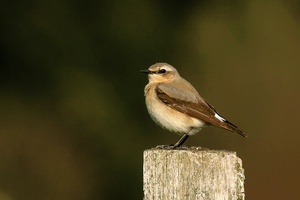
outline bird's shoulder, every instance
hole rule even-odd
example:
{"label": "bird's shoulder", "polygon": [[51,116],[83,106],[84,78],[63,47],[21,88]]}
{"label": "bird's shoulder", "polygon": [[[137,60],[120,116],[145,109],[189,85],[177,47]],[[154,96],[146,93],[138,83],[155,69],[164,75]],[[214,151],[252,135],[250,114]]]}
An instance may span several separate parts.
{"label": "bird's shoulder", "polygon": [[177,99],[182,101],[191,102],[195,103],[201,101],[202,99],[197,91],[189,82],[184,79],[180,79],[179,81],[174,81],[165,83],[161,83],[157,84],[155,89],[157,94],[164,94],[172,98]]}

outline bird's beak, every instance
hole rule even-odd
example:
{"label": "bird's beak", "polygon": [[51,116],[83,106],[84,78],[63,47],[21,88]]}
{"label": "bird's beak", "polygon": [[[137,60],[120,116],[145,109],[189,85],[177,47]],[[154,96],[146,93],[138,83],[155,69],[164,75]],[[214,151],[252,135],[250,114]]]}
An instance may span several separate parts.
{"label": "bird's beak", "polygon": [[141,73],[152,74],[153,72],[147,69],[145,70],[140,70]]}

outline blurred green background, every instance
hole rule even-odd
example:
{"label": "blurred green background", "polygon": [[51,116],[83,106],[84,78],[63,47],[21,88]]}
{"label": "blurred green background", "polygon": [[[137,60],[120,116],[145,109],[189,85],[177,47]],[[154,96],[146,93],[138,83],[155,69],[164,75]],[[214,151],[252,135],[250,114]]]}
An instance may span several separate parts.
{"label": "blurred green background", "polygon": [[192,83],[203,97],[214,106],[223,116],[237,125],[250,136],[246,139],[217,128],[206,128],[188,140],[185,144],[234,151],[242,158],[246,176],[246,199],[294,199],[298,197],[300,157],[300,136],[298,128],[300,93],[300,2],[296,0],[282,0],[264,1],[254,0],[170,1],[150,0],[146,1],[112,0],[94,1],[42,0],[15,1],[1,0],[0,5],[1,20],[0,45],[0,200],[95,199],[143,199],[142,174],[143,150],[162,144],[170,144],[178,141],[178,136],[156,126],[147,113],[144,101],[143,90],[148,81],[146,76],[138,72],[157,62],[168,62],[177,68],[181,75]]}

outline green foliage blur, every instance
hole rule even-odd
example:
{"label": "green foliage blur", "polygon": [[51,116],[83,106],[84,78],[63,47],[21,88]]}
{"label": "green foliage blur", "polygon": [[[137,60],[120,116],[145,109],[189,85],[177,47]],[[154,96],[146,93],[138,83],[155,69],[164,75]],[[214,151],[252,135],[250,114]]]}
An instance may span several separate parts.
{"label": "green foliage blur", "polygon": [[172,1],[146,0],[142,1],[116,0],[91,1],[43,0],[14,1],[2,0],[0,4],[0,152],[0,200],[41,200],[122,199],[139,200],[143,198],[142,177],[143,150],[162,144],[176,143],[178,136],[161,129],[149,117],[144,102],[143,90],[148,78],[138,72],[157,62],[167,62],[177,68],[181,75],[192,83],[206,100],[216,107],[222,116],[237,125],[250,136],[246,139],[217,128],[206,128],[188,140],[187,145],[234,151],[242,158],[246,174],[246,199],[294,199],[298,197],[300,137],[298,126],[300,94],[300,1],[284,0],[265,1],[253,0]]}

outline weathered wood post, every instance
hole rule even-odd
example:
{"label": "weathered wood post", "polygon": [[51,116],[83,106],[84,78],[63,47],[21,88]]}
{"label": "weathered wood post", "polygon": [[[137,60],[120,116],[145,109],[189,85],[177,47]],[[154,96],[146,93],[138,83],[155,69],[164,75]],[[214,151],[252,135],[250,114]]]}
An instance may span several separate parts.
{"label": "weathered wood post", "polygon": [[245,177],[241,159],[237,157],[236,152],[211,150],[199,150],[194,147],[177,150],[155,149],[144,150],[144,165],[143,170],[144,182],[144,200],[228,200],[245,200],[244,187],[244,183]]}

